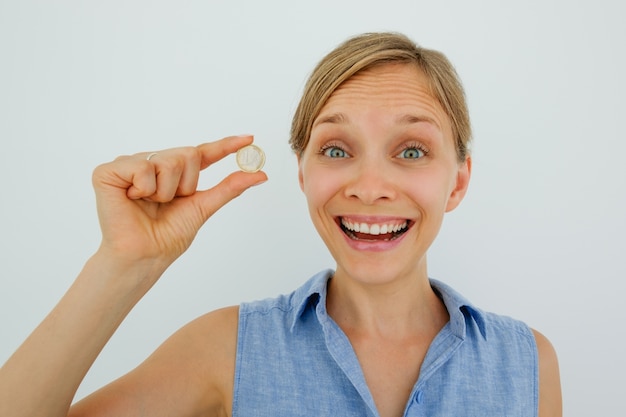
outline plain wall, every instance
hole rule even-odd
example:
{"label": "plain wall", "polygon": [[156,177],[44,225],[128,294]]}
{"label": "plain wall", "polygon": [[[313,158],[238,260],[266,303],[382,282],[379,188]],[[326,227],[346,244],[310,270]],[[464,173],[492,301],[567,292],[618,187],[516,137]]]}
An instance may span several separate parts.
{"label": "plain wall", "polygon": [[[100,241],[90,176],[94,167],[119,155],[204,142],[234,134],[253,133],[266,152],[269,182],[248,192],[214,216],[201,231],[193,245],[130,314],[90,371],[79,391],[79,398],[133,368],[179,327],[208,310],[291,291],[318,270],[335,265],[311,225],[296,174],[296,161],[287,144],[290,120],[306,77],[323,54],[351,35],[368,31],[391,30],[404,32],[423,46],[442,50],[455,65],[465,85],[474,128],[474,171],[468,196],[457,210],[449,214],[429,257],[430,275],[451,284],[481,308],[520,318],[550,337],[560,356],[565,416],[615,415],[621,409],[626,365],[623,299],[625,274],[626,188],[624,117],[626,113],[625,3],[618,1],[353,1],[105,1],[0,1],[0,363],[4,362],[60,298]],[[202,187],[209,186],[237,167],[232,156],[203,174]]]}

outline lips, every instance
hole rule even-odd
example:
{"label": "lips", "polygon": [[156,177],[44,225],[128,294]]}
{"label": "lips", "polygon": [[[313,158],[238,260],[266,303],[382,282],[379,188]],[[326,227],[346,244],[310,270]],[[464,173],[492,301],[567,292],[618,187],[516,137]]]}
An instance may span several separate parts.
{"label": "lips", "polygon": [[339,217],[338,223],[342,231],[351,239],[359,241],[372,241],[370,242],[390,241],[396,239],[408,230],[410,226],[410,221],[406,219],[395,219],[371,221],[367,221],[363,219],[344,217]]}

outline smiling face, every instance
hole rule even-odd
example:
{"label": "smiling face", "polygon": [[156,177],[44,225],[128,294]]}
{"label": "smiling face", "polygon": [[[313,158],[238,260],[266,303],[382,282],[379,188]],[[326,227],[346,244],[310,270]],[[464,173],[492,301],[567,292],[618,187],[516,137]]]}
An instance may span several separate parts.
{"label": "smiling face", "polygon": [[401,278],[426,277],[426,252],[439,231],[445,212],[454,209],[464,196],[470,177],[470,160],[458,161],[449,118],[430,92],[427,79],[414,64],[385,64],[357,73],[334,91],[314,122],[309,142],[299,158],[299,181],[307,200],[312,221],[337,263],[336,278],[345,275],[362,282],[382,283]]}

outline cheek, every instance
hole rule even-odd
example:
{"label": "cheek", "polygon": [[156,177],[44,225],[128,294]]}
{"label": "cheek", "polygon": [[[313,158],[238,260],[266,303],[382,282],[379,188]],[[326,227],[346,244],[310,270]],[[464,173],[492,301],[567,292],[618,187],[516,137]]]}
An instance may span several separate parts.
{"label": "cheek", "polygon": [[321,173],[313,172],[303,172],[303,191],[308,203],[315,206],[322,204],[330,198],[333,194],[334,185],[331,178],[329,178]]}
{"label": "cheek", "polygon": [[342,186],[340,175],[335,175],[327,169],[323,169],[317,166],[309,167],[305,165],[300,172],[300,177],[303,191],[310,209],[312,212],[318,210],[329,203],[333,198],[340,191]]}
{"label": "cheek", "polygon": [[441,175],[441,173],[436,171],[429,171],[413,177],[404,182],[403,187],[407,192],[410,199],[423,210],[432,212],[430,214],[434,211],[443,213],[449,196],[449,181],[446,175]]}

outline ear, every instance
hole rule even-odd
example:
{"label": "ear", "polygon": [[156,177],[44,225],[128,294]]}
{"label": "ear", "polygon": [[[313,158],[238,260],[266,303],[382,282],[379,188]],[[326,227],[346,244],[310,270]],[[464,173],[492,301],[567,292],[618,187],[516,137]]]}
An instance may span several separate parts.
{"label": "ear", "polygon": [[458,206],[464,197],[467,191],[471,174],[472,161],[470,155],[464,161],[458,164],[458,168],[455,185],[451,192],[447,202],[445,211],[450,212]]}
{"label": "ear", "polygon": [[297,154],[298,172],[298,178],[299,184],[301,191],[304,191],[304,184],[302,162],[301,154],[299,153]]}

